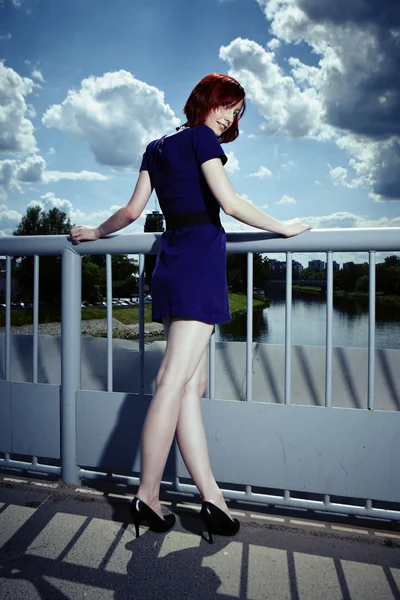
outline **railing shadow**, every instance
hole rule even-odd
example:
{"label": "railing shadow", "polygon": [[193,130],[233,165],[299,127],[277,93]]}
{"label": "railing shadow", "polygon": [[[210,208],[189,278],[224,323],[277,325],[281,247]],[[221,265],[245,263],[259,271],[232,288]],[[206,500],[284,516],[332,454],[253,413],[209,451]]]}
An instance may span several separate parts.
{"label": "railing shadow", "polygon": [[319,396],[315,376],[308,357],[304,347],[300,346],[297,349],[297,353],[298,359],[301,367],[301,371],[305,383],[309,393],[309,397],[311,402],[314,406],[322,406],[322,402]]}
{"label": "railing shadow", "polygon": [[283,403],[283,396],[280,390],[278,379],[270,361],[268,358],[267,353],[263,352],[259,343],[257,345],[254,351],[257,355],[257,359],[261,364],[261,371],[269,387],[272,396],[268,398],[268,402],[276,403],[279,404]]}
{"label": "railing shadow", "polygon": [[[19,600],[35,591],[42,600],[66,600],[86,596],[123,600],[134,597],[144,599],[181,598],[240,600],[283,597],[299,600],[304,597],[305,586],[315,579],[319,586],[323,580],[335,597],[355,600],[365,588],[363,577],[366,567],[372,566],[386,589],[381,596],[390,599],[386,592],[391,591],[393,599],[400,597],[392,569],[398,568],[399,550],[384,548],[377,542],[341,537],[331,532],[321,533],[274,526],[253,527],[243,524],[240,533],[233,539],[216,536],[213,546],[198,537],[202,528],[197,513],[177,511],[178,526],[167,535],[141,531],[141,536],[136,539],[129,519],[126,503],[121,503],[119,525],[109,526],[109,507],[102,502],[47,495],[47,502],[39,499],[30,517],[23,519],[15,513],[29,502],[30,493],[23,492],[17,500],[15,492],[10,503],[11,490],[1,489],[0,500],[5,502],[0,514],[4,518],[9,507],[14,512],[14,519],[19,528],[0,548],[1,593],[7,597]],[[308,588],[312,598],[317,597],[315,588]],[[313,569],[321,569],[320,573],[312,575]],[[78,518],[80,526],[73,526]]]}
{"label": "railing shadow", "polygon": [[386,389],[387,393],[391,396],[392,401],[396,409],[400,412],[400,389],[396,387],[395,378],[392,370],[386,356],[385,350],[379,348],[376,353],[379,362],[381,367],[381,371],[385,380],[386,384]]}
{"label": "railing shadow", "polygon": [[[221,368],[227,373],[229,383],[235,394],[234,398],[238,400],[245,400],[245,365],[244,368],[244,374],[241,381],[240,378],[237,363],[235,364],[234,358],[231,350],[225,342],[223,345],[219,344],[220,348],[220,352],[217,353],[221,358]],[[216,388],[218,384],[218,381],[216,381]]]}
{"label": "railing shadow", "polygon": [[345,386],[346,386],[352,401],[353,401],[354,407],[359,409],[366,408],[366,401],[365,399],[364,404],[359,396],[354,382],[356,379],[356,372],[351,372],[350,367],[346,359],[345,350],[339,346],[336,350],[337,350],[337,355],[338,363],[342,373],[342,379]]}

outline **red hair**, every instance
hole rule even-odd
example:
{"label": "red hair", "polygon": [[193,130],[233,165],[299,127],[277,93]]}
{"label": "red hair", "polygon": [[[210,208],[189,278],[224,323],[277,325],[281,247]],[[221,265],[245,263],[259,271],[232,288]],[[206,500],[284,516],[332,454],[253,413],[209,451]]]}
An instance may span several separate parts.
{"label": "red hair", "polygon": [[223,105],[231,107],[243,100],[243,104],[238,115],[234,119],[232,125],[225,131],[221,135],[218,140],[222,143],[227,143],[236,139],[239,134],[238,121],[243,116],[245,109],[245,92],[243,88],[234,78],[223,74],[213,73],[203,78],[195,87],[192,91],[184,107],[183,112],[187,118],[187,124],[191,127],[204,124],[207,117],[211,111]]}

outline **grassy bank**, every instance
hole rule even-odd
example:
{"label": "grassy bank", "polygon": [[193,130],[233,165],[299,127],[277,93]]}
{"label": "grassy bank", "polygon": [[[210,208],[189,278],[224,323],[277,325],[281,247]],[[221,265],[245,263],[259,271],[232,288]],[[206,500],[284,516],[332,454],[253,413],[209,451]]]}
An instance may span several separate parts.
{"label": "grassy bank", "polygon": [[[125,325],[137,324],[139,321],[139,307],[136,305],[128,308],[122,307],[113,307],[113,317]],[[229,303],[232,316],[236,316],[246,312],[246,296],[243,294],[229,293]],[[11,311],[11,325],[16,326],[27,325],[32,324],[32,309],[17,309]],[[49,323],[60,322],[61,318],[61,313],[60,309],[54,308],[43,308],[41,307],[39,311],[39,323]],[[106,319],[106,309],[101,307],[86,307],[81,310],[82,320],[101,319]],[[259,296],[253,296],[253,308],[263,308],[269,304],[266,298]],[[145,303],[145,323],[151,322],[151,304]],[[0,311],[0,326],[5,326],[5,310]]]}
{"label": "grassy bank", "polygon": [[[386,295],[382,292],[377,292],[375,298],[377,304],[395,305],[400,306],[400,295]],[[340,290],[336,290],[338,291],[334,291],[334,295],[341,297],[349,298],[353,298],[363,300],[367,302],[369,297],[368,292],[347,292]]]}
{"label": "grassy bank", "polygon": [[[376,292],[376,304],[389,305],[395,305],[400,306],[400,295],[386,295],[382,292]],[[357,299],[367,302],[369,297],[369,292],[349,292],[341,290],[334,290],[332,295],[339,297]],[[296,286],[294,285],[292,289],[295,291],[314,294],[320,294],[325,292],[316,286]]]}
{"label": "grassy bank", "polygon": [[297,291],[307,293],[319,294],[324,292],[324,290],[319,287],[309,286],[299,286],[293,285],[292,288],[293,291]]}

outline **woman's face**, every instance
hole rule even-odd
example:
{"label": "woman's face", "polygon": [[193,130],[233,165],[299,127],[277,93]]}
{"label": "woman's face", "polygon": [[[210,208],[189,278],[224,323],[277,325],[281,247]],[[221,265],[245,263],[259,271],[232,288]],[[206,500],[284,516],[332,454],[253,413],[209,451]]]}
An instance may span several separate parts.
{"label": "woman's face", "polygon": [[204,124],[211,128],[218,137],[231,126],[234,120],[235,116],[239,115],[243,102],[244,101],[240,101],[234,106],[229,107],[224,105],[212,110],[207,117]]}

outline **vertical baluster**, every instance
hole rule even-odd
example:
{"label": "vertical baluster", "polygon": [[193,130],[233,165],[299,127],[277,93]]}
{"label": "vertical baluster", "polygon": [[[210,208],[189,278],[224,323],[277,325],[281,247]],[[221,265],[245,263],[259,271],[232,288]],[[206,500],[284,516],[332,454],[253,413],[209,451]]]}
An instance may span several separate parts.
{"label": "vertical baluster", "polygon": [[38,383],[38,331],[39,309],[39,256],[35,254],[34,259],[34,265],[33,300],[33,383]]}
{"label": "vertical baluster", "polygon": [[144,369],[144,341],[145,325],[144,318],[145,320],[144,305],[144,272],[145,258],[143,254],[140,254],[139,257],[139,348],[140,370],[140,393],[144,393],[144,378],[145,374]]}
{"label": "vertical baluster", "polygon": [[11,363],[10,359],[11,349],[11,257],[7,255],[6,260],[6,323],[5,346],[5,379],[10,381],[10,369]]}
{"label": "vertical baluster", "polygon": [[285,318],[285,396],[284,400],[285,404],[290,405],[291,401],[291,369],[292,335],[291,327],[292,319],[292,253],[287,251],[286,256],[286,295]]}
{"label": "vertical baluster", "polygon": [[213,332],[210,338],[209,347],[209,398],[213,400],[215,399],[215,369],[216,351],[215,332]]}
{"label": "vertical baluster", "polygon": [[325,407],[331,407],[332,403],[332,352],[333,336],[332,332],[333,310],[333,252],[327,252],[327,278],[326,301],[326,366],[325,389]]}
{"label": "vertical baluster", "polygon": [[375,372],[375,297],[376,261],[376,255],[375,251],[369,251],[369,313],[368,346],[368,410],[374,410],[374,394]]}
{"label": "vertical baluster", "polygon": [[247,313],[246,350],[246,402],[252,402],[252,378],[253,332],[253,254],[248,252],[247,257]]}
{"label": "vertical baluster", "polygon": [[113,335],[112,320],[113,316],[112,297],[112,256],[108,253],[106,256],[106,278],[107,318],[107,392],[113,392]]}

